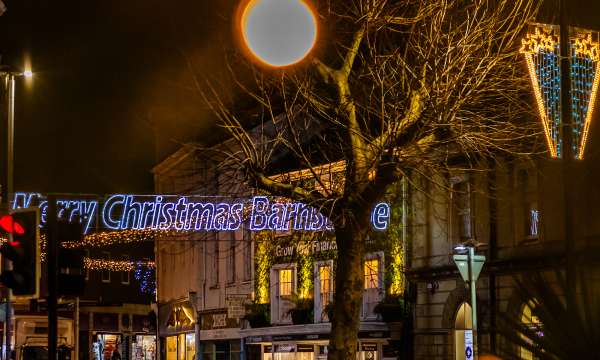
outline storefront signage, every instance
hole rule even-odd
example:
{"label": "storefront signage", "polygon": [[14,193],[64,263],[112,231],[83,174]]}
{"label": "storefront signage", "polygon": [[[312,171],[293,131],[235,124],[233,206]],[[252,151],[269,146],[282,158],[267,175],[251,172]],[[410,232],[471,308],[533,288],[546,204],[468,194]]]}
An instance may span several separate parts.
{"label": "storefront signage", "polygon": [[201,326],[201,330],[205,331],[210,330],[214,330],[226,328],[239,328],[239,318],[231,318],[227,316],[227,309],[222,309],[220,310],[209,310],[205,312],[200,312]]}
{"label": "storefront signage", "polygon": [[[108,230],[143,229],[189,231],[234,231],[239,229],[243,223],[247,224],[247,228],[253,231],[269,230],[278,231],[332,231],[333,226],[330,220],[313,207],[299,202],[279,202],[265,196],[258,196],[243,200],[215,201],[216,197],[185,196],[173,195],[142,195],[118,194],[108,197],[102,204],[96,199],[57,199],[58,217],[70,221],[79,218],[83,222],[85,234],[96,224]],[[40,207],[42,225],[46,222],[48,203],[43,195],[36,193],[16,193],[12,208],[22,208],[36,205]],[[391,214],[389,204],[379,203],[373,208],[371,222],[375,230],[387,230]]]}
{"label": "storefront signage", "polygon": [[337,245],[335,241],[316,241],[309,243],[300,243],[292,245],[285,246],[277,245],[275,249],[275,255],[278,257],[292,256],[296,254],[301,255],[305,255],[327,251],[332,250],[337,250]]}

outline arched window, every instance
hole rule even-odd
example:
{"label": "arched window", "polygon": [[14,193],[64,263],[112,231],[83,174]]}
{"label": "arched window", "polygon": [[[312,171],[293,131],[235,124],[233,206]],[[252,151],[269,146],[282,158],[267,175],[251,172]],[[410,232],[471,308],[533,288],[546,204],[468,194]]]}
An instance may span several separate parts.
{"label": "arched window", "polygon": [[472,313],[471,306],[465,302],[460,305],[456,314],[455,321],[454,337],[455,341],[455,360],[466,360],[465,334],[470,333],[472,337]]}
{"label": "arched window", "polygon": [[[521,318],[521,322],[530,329],[537,332],[539,336],[543,336],[543,333],[541,332],[542,324],[538,317],[535,314],[533,310],[534,306],[532,302],[529,302],[529,304],[525,304],[522,311]],[[532,360],[539,359],[530,351],[524,347],[519,347],[519,355],[520,359],[527,360]],[[530,340],[523,335],[522,335],[524,340],[529,342]]]}

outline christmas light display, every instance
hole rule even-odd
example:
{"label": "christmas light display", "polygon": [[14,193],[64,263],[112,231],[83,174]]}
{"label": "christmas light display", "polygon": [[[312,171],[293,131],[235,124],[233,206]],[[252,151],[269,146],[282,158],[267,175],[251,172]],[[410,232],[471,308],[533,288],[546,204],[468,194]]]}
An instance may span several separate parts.
{"label": "christmas light display", "polygon": [[[561,158],[562,152],[561,79],[559,27],[548,25],[539,25],[523,40],[521,51],[525,56],[533,87],[540,118],[542,122],[549,151],[553,158]],[[600,80],[600,69],[598,65],[600,52],[600,46],[596,35],[590,32],[576,31],[569,41],[571,97],[572,137],[572,151],[576,159],[583,159],[589,128],[593,113],[597,90]]]}
{"label": "christmas light display", "polygon": [[554,27],[550,27],[544,28],[536,27],[534,34],[528,34],[522,45],[521,51],[525,56],[534,91],[539,113],[543,125],[547,143],[551,156],[555,158],[560,157],[562,141],[561,138],[561,129],[562,125],[561,116],[561,81],[560,58],[560,44],[558,34],[558,28]]}
{"label": "christmas light display", "polygon": [[600,69],[598,65],[599,57],[599,42],[593,41],[591,33],[578,35],[570,40],[571,70],[571,94],[573,126],[573,137],[574,151],[576,158],[581,159],[583,158],[585,146],[587,141],[588,132],[592,117],[598,86]]}
{"label": "christmas light display", "polygon": [[84,260],[84,268],[88,270],[100,270],[121,271],[125,272],[134,271],[136,268],[136,266],[143,266],[147,268],[154,268],[155,266],[154,262],[146,261],[148,262],[120,260],[96,259],[85,257]]}

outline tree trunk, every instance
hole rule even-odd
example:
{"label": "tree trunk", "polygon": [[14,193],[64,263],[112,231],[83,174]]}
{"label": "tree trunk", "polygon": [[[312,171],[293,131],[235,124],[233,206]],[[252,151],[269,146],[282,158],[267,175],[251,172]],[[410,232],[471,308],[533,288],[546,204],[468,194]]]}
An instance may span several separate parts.
{"label": "tree trunk", "polygon": [[335,224],[335,230],[338,252],[335,284],[334,307],[328,354],[328,360],[355,360],[356,356],[359,326],[364,287],[364,275],[363,263],[365,239],[368,229],[368,222],[353,219],[342,224]]}

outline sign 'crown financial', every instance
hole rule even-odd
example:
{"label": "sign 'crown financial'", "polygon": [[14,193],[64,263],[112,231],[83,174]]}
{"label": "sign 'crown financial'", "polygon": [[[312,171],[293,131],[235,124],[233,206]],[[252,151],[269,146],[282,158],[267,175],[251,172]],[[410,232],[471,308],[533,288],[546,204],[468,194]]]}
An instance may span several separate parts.
{"label": "sign 'crown financial'", "polygon": [[[214,201],[216,197],[183,196],[173,195],[139,195],[117,194],[108,197],[102,204],[96,199],[57,200],[58,217],[69,221],[78,218],[83,222],[85,234],[96,225],[108,230],[143,229],[188,231],[234,231],[239,229],[244,222],[251,231],[269,230],[278,231],[333,231],[333,224],[315,208],[300,202],[278,202],[264,196],[256,196],[246,200]],[[38,205],[41,211],[41,223],[45,225],[48,203],[42,195],[35,193],[15,193],[13,209]],[[387,229],[391,213],[388,203],[379,203],[374,208],[371,215],[371,221],[373,228],[380,231]]]}

